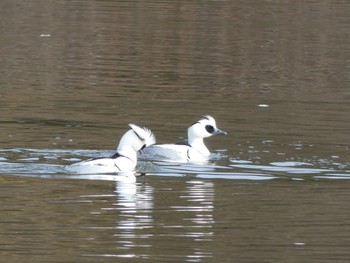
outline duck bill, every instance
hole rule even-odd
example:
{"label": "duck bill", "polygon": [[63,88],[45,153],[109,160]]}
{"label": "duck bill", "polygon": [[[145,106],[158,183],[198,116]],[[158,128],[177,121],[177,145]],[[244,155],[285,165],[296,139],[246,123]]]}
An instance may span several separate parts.
{"label": "duck bill", "polygon": [[228,133],[219,129],[215,129],[217,130],[213,130],[215,131],[211,134],[216,135],[225,135]]}

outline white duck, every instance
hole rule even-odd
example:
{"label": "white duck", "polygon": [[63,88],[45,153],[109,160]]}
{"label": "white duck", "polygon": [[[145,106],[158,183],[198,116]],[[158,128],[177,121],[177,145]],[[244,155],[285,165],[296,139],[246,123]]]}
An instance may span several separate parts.
{"label": "white duck", "polygon": [[99,157],[80,162],[70,165],[66,166],[66,169],[71,172],[82,174],[114,173],[120,172],[131,171],[135,169],[137,162],[137,152],[144,147],[152,145],[156,143],[155,137],[149,129],[145,128],[141,128],[134,124],[128,124],[132,128],[124,134],[121,139],[118,146],[115,154],[109,157]]}
{"label": "white duck", "polygon": [[210,152],[204,143],[203,139],[209,137],[213,135],[222,135],[227,133],[217,128],[216,123],[213,117],[206,115],[201,119],[191,125],[188,129],[188,139],[187,141],[174,144],[167,144],[153,145],[149,147],[145,148],[138,153],[141,158],[152,159],[157,159],[169,161],[186,162],[193,162],[204,161],[208,159]]}

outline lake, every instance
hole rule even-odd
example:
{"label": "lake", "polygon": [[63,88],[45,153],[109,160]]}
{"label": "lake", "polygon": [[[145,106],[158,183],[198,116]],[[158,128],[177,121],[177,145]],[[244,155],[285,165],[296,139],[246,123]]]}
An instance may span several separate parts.
{"label": "lake", "polygon": [[[350,108],[350,4],[346,1],[205,1],[98,1],[6,0],[1,2],[0,95],[0,205],[1,259],[5,262],[313,262],[347,262],[350,257],[349,191],[350,183],[349,124]],[[202,164],[140,160],[135,173],[124,175],[71,175],[64,169],[66,165],[93,157],[111,155],[130,123],[148,127],[155,133],[158,143],[170,143],[185,139],[188,126],[205,115],[213,115],[219,128],[227,132],[226,136],[213,136],[205,141],[212,154],[209,162]]]}

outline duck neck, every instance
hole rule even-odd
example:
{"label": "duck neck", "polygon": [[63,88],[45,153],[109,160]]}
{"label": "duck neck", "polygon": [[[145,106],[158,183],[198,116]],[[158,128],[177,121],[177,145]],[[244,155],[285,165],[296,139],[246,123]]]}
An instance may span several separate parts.
{"label": "duck neck", "polygon": [[122,147],[117,149],[117,153],[123,156],[128,158],[134,162],[136,163],[137,161],[137,154],[135,150],[131,147]]}
{"label": "duck neck", "polygon": [[209,156],[210,154],[209,150],[207,148],[204,143],[203,138],[189,138],[189,141],[188,141],[192,148],[196,149],[199,152],[204,156]]}

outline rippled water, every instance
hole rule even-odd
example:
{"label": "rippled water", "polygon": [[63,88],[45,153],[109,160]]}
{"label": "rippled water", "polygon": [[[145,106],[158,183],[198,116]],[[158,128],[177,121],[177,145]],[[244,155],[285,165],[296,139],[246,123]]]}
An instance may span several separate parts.
{"label": "rippled water", "polygon": [[[350,95],[348,70],[350,65],[349,20],[350,5],[345,1],[320,2],[310,1],[248,1],[156,2],[90,1],[27,1],[5,0],[0,3],[1,20],[5,26],[1,27],[0,122],[0,255],[3,262],[294,262],[346,262],[349,258],[349,181],[350,177],[349,132]],[[71,175],[64,169],[65,165],[92,157],[111,154],[130,122],[151,128],[156,135],[158,143],[169,143],[185,138],[187,126],[207,114],[214,116],[220,129],[227,131],[228,135],[209,138],[205,141],[212,153],[210,161],[204,164],[172,163],[150,160],[140,160],[136,173],[108,175]]]}

